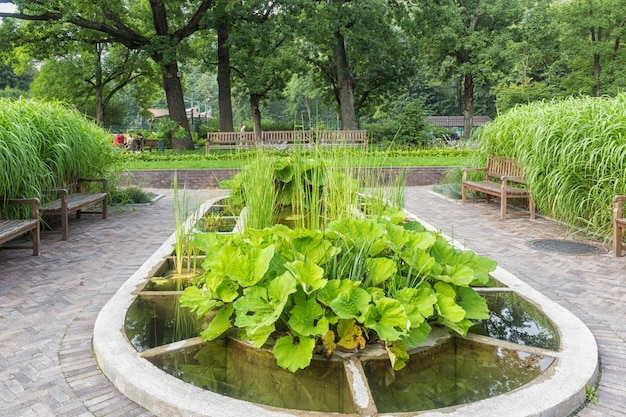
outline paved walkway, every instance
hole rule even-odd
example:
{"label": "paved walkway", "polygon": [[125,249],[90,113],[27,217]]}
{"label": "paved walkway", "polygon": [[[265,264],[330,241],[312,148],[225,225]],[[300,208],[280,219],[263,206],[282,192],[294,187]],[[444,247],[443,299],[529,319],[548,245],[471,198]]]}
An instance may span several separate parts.
{"label": "paved walkway", "polygon": [[[91,214],[70,222],[69,241],[61,241],[59,235],[43,235],[40,257],[32,257],[29,251],[0,251],[0,416],[150,416],[152,415],[121,395],[99,371],[92,355],[91,340],[94,321],[100,309],[123,283],[173,231],[172,192],[168,190],[152,190],[165,195],[153,205],[121,210],[113,208],[107,221]],[[428,186],[407,189],[407,208],[423,219],[472,249],[495,259],[503,267],[570,310],[586,323],[598,340],[602,364],[602,375],[598,391],[599,402],[585,407],[578,415],[584,417],[626,416],[623,406],[626,401],[626,258],[614,258],[611,254],[588,256],[560,255],[537,250],[527,244],[534,239],[567,238],[563,228],[543,218],[531,221],[524,217],[500,221],[497,205],[469,204],[465,206],[430,192]],[[190,191],[191,203],[204,200],[218,191]]]}

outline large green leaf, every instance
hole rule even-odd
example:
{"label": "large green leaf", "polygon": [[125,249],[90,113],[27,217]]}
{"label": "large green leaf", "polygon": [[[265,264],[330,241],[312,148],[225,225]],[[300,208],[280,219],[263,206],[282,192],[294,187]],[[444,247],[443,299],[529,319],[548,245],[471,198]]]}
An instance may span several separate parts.
{"label": "large green leaf", "polygon": [[377,286],[386,281],[394,275],[395,275],[397,271],[397,267],[396,263],[392,260],[387,258],[379,258],[370,258],[366,259],[366,265],[368,272],[368,276],[372,285]]}
{"label": "large green leaf", "polygon": [[437,282],[435,285],[435,289],[437,298],[437,302],[436,306],[440,316],[449,321],[454,323],[459,322],[465,318],[465,310],[460,305],[456,303],[456,293],[453,287],[448,284],[441,282]]}
{"label": "large green leaf", "polygon": [[410,324],[405,311],[401,303],[397,300],[389,298],[378,299],[375,304],[370,306],[366,313],[364,323],[366,327],[374,330],[381,340],[390,341],[395,341],[407,334]]}
{"label": "large green leaf", "polygon": [[216,315],[210,322],[206,329],[202,331],[201,335],[204,340],[210,341],[215,339],[220,336],[225,332],[231,327],[231,317],[234,311],[234,307],[233,304],[228,304],[221,309],[217,311]]}
{"label": "large green leaf", "polygon": [[446,265],[443,269],[442,274],[436,276],[435,278],[441,281],[451,283],[455,285],[460,286],[467,287],[475,278],[473,270],[466,266],[462,265]]}
{"label": "large green leaf", "polygon": [[426,252],[416,247],[414,248],[408,248],[400,254],[402,259],[408,266],[412,276],[424,276],[429,274],[435,265],[436,263],[435,259]]}
{"label": "large green leaf", "polygon": [[[294,235],[291,243],[293,248],[298,255],[298,259],[311,262],[321,266],[325,264],[341,250],[333,246],[331,242],[324,238],[324,236],[319,230],[314,234],[306,229],[295,229],[298,231]],[[306,236],[302,236],[302,231],[306,231],[308,232]]]}
{"label": "large green leaf", "polygon": [[350,288],[349,290],[339,293],[335,299],[330,304],[331,308],[339,318],[344,319],[355,318],[360,322],[364,321],[362,315],[366,310],[371,300],[371,297],[366,290],[359,288]]}
{"label": "large green leaf", "polygon": [[300,336],[297,341],[289,335],[280,338],[276,341],[273,352],[279,366],[287,369],[292,372],[308,367],[312,359],[313,350],[315,346],[315,338]]}
{"label": "large green leaf", "polygon": [[458,294],[461,299],[459,304],[466,312],[465,318],[470,319],[481,319],[485,320],[490,318],[489,309],[486,300],[472,288],[460,287],[457,290]]}
{"label": "large green leaf", "polygon": [[424,285],[419,288],[403,288],[398,291],[396,295],[397,299],[405,305],[409,319],[417,324],[421,322],[418,318],[413,316],[413,314],[419,314],[425,318],[430,318],[434,313],[434,307],[437,302],[436,292],[428,285]]}
{"label": "large green leaf", "polygon": [[243,287],[249,287],[261,281],[268,270],[274,253],[274,246],[271,245],[264,248],[253,247],[231,259],[225,271],[229,277]]}
{"label": "large green leaf", "polygon": [[289,295],[296,291],[296,281],[291,275],[286,273],[271,281],[268,288],[256,286],[245,289],[243,295],[234,302],[234,304],[237,314],[235,321],[235,325],[244,328],[247,333],[254,334],[258,328],[273,325],[278,319],[282,313],[285,306],[289,300]]}
{"label": "large green leaf", "polygon": [[239,295],[239,285],[235,282],[231,280],[226,276],[212,271],[207,271],[204,275],[204,281],[205,289],[211,293],[210,297],[219,299],[225,302],[233,302]]}
{"label": "large green leaf", "polygon": [[369,256],[375,256],[388,246],[385,237],[386,231],[384,226],[375,222],[370,221],[366,219],[341,219],[329,223],[327,230],[327,235],[332,239],[338,239],[342,241],[347,245],[348,249],[357,248],[365,248]]}
{"label": "large green leaf", "polygon": [[251,341],[254,347],[258,348],[262,347],[270,336],[274,333],[276,329],[274,324],[271,325],[259,327],[254,330],[254,332],[248,332],[244,330],[240,331],[238,335],[240,339],[245,340]]}
{"label": "large green leaf", "polygon": [[294,297],[295,306],[290,310],[290,317],[287,324],[297,333],[306,336],[320,336],[326,334],[329,329],[329,324],[327,319],[323,315],[323,310],[315,298],[308,299],[308,300],[303,297]]}
{"label": "large green leaf", "polygon": [[412,326],[408,333],[405,337],[401,338],[401,341],[409,348],[413,348],[426,340],[432,329],[430,325],[427,321],[423,321],[419,326]]}
{"label": "large green leaf", "polygon": [[317,297],[318,301],[327,306],[330,306],[331,302],[337,298],[339,294],[350,290],[350,289],[358,287],[359,282],[346,279],[341,280],[329,280],[325,286],[317,292]]}
{"label": "large green leaf", "polygon": [[206,313],[222,306],[224,302],[208,297],[208,291],[204,291],[195,286],[190,286],[185,289],[179,300],[180,304],[184,307],[187,307],[199,317],[203,317]]}
{"label": "large green leaf", "polygon": [[309,261],[295,261],[286,263],[285,266],[292,275],[297,280],[298,284],[307,295],[326,286],[327,280],[323,278],[324,274],[324,269],[317,265]]}

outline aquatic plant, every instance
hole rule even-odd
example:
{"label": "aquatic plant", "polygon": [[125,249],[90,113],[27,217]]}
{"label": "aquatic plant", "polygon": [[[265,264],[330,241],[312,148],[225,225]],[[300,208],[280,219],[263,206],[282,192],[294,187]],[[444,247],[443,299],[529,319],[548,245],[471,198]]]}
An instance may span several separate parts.
{"label": "aquatic plant", "polygon": [[202,333],[203,339],[214,340],[232,328],[238,329],[240,338],[251,341],[256,347],[271,345],[278,364],[292,372],[308,366],[314,352],[330,356],[335,350],[358,351],[370,343],[379,342],[385,346],[394,369],[401,369],[409,358],[406,350],[425,340],[434,324],[445,326],[464,336],[475,319],[487,319],[489,314],[486,302],[471,286],[485,284],[496,263],[472,252],[456,249],[441,236],[425,229],[418,222],[404,222],[404,217],[396,216],[391,220],[379,215],[364,219],[343,219],[331,221],[323,231],[279,225],[261,230],[248,228],[241,234],[197,234],[195,245],[207,254],[202,266],[204,273],[185,289],[180,302],[201,317],[214,310],[216,316]]}

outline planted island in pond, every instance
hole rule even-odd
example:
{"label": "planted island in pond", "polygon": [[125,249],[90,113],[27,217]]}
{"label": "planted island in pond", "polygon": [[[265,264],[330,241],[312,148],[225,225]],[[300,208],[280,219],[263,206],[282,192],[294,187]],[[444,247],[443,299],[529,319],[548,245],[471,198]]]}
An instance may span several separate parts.
{"label": "planted island in pond", "polygon": [[220,235],[214,234],[197,235],[195,243],[198,249],[207,253],[202,265],[203,274],[182,292],[181,303],[201,317],[211,311],[216,311],[215,317],[201,335],[205,340],[213,340],[234,327],[239,330],[239,338],[250,341],[257,347],[270,346],[279,365],[293,372],[310,364],[313,353],[319,353],[329,357],[335,350],[358,351],[370,343],[381,343],[386,349],[394,369],[401,369],[409,357],[406,350],[426,340],[433,324],[446,326],[464,336],[475,319],[488,319],[489,313],[486,302],[471,286],[487,283],[495,262],[471,252],[457,249],[436,233],[426,230],[417,222],[391,221],[386,217],[376,216],[364,219],[344,219],[331,222],[324,230],[294,229],[279,225],[264,229],[247,229],[241,234]]}

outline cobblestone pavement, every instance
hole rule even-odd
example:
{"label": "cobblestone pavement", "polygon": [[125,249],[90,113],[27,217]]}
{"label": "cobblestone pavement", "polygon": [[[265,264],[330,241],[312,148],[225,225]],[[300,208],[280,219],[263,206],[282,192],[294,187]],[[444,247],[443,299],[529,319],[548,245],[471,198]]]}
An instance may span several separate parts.
{"label": "cobblestone pavement", "polygon": [[[82,219],[70,221],[70,239],[62,242],[57,234],[43,236],[40,257],[33,257],[29,251],[0,251],[0,416],[152,416],[148,412],[121,395],[99,370],[92,354],[91,343],[93,326],[98,312],[123,283],[162,243],[174,230],[172,208],[173,193],[169,190],[151,190],[164,195],[155,204],[128,209],[112,209],[106,221],[95,215],[84,215]],[[583,408],[578,415],[585,417],[626,416],[622,408],[626,400],[626,258],[615,258],[610,254],[573,256],[541,251],[528,245],[535,239],[569,239],[564,228],[544,218],[530,221],[524,215],[501,222],[498,205],[472,204],[463,205],[430,192],[429,186],[407,188],[407,208],[421,218],[477,252],[494,258],[501,266],[571,311],[587,324],[597,339],[600,350],[602,372],[598,390],[598,403]],[[190,207],[220,191],[189,191]]]}

